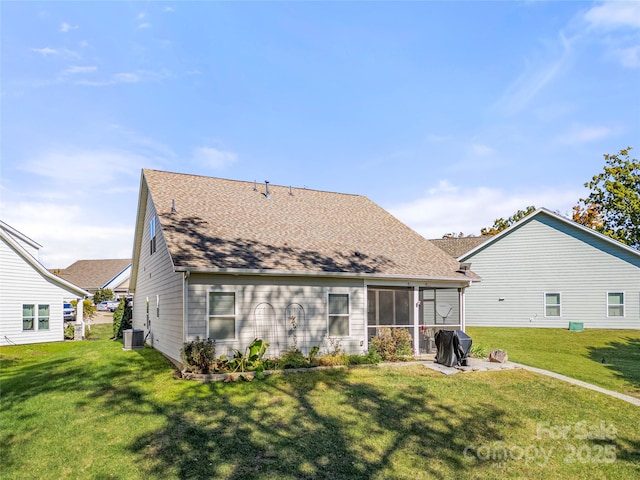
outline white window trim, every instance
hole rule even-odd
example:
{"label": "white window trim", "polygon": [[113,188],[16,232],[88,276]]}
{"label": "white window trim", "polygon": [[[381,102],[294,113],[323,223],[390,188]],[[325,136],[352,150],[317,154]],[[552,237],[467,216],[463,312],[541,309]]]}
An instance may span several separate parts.
{"label": "white window trim", "polygon": [[[611,291],[607,291],[606,296],[606,314],[607,318],[622,319],[626,317],[626,292],[621,290],[613,290]],[[618,304],[610,305],[609,300],[609,294],[622,294],[623,303],[619,305]],[[622,316],[614,315],[609,314],[609,306],[622,306]]]}
{"label": "white window trim", "polygon": [[[238,311],[237,307],[238,297],[238,293],[236,289],[210,289],[207,291],[206,302],[205,320],[206,326],[206,338],[213,340],[217,343],[230,343],[238,341]],[[215,339],[210,337],[209,327],[210,321],[211,316],[209,315],[210,299],[210,293],[234,293],[234,339]]]}
{"label": "white window trim", "polygon": [[[351,337],[351,293],[349,292],[331,291],[333,292],[327,292],[326,300],[327,310],[327,320],[326,324],[327,330],[327,336],[334,338],[346,338]],[[348,314],[330,314],[329,305],[329,297],[332,295],[346,295],[348,299],[347,308],[348,306]],[[348,327],[348,335],[332,335],[330,332],[330,325],[329,321],[332,316],[337,317],[335,316],[347,317]]]}
{"label": "white window trim", "polygon": [[[38,313],[37,315],[38,307],[38,302],[29,303],[31,302],[22,302],[21,305],[22,314],[21,315],[21,330],[23,333],[36,332],[38,331]],[[33,305],[34,308],[32,320],[33,324],[33,329],[24,329],[24,318],[25,320],[24,311],[24,305]]]}
{"label": "white window trim", "polygon": [[[51,303],[43,303],[41,304],[37,302],[22,302],[21,305],[22,314],[21,315],[21,331],[28,334],[31,333],[35,333],[40,331],[47,332],[51,331]],[[28,330],[24,329],[24,305],[34,305],[34,311],[32,319],[33,321],[33,328]],[[39,307],[42,306],[48,306],[49,310],[48,321],[49,327],[45,329],[40,329],[40,322]]]}
{"label": "white window trim", "polygon": [[[562,293],[557,291],[550,291],[548,292],[544,292],[543,297],[544,318],[562,318]],[[559,315],[547,315],[547,294],[559,295],[559,304],[557,305],[559,308]],[[555,304],[551,304],[548,306],[555,306]]]}

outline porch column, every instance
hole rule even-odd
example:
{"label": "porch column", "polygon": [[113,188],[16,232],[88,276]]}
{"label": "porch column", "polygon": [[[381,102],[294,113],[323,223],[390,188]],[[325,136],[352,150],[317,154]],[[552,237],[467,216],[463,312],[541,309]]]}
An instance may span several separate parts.
{"label": "porch column", "polygon": [[417,356],[419,353],[419,336],[420,332],[419,328],[420,318],[420,306],[419,287],[414,285],[413,298],[413,329],[414,333],[413,335],[414,345],[413,347]]}

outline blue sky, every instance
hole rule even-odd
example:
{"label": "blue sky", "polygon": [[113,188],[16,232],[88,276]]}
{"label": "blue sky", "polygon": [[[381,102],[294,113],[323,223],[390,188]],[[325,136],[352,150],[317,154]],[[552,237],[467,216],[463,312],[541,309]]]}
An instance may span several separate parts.
{"label": "blue sky", "polygon": [[48,268],[65,267],[78,259],[130,257],[141,168],[149,168],[365,195],[430,239],[450,232],[479,233],[480,229],[531,204],[568,214],[585,191],[583,184],[604,167],[603,153],[615,153],[628,146],[640,147],[640,2],[525,1],[473,2],[5,2],[1,2],[1,151],[0,218],[43,245],[41,260]]}

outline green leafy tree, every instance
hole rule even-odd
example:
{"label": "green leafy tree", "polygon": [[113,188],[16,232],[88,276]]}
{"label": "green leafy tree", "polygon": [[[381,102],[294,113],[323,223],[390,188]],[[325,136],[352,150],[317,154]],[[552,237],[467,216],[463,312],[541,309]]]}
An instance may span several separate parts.
{"label": "green leafy tree", "polygon": [[93,300],[94,304],[97,305],[103,301],[112,300],[114,297],[112,290],[108,289],[99,289],[94,293]]}
{"label": "green leafy tree", "polygon": [[495,220],[493,226],[489,228],[481,228],[481,235],[486,236],[492,236],[497,234],[511,226],[519,221],[536,210],[536,206],[529,206],[524,210],[519,210],[513,215],[507,219],[501,218]]}
{"label": "green leafy tree", "polygon": [[629,155],[631,147],[627,147],[616,154],[604,154],[605,162],[603,172],[593,176],[591,181],[584,183],[585,187],[590,188],[590,194],[585,198],[581,198],[578,205],[574,209],[574,220],[636,249],[640,249],[640,162]]}

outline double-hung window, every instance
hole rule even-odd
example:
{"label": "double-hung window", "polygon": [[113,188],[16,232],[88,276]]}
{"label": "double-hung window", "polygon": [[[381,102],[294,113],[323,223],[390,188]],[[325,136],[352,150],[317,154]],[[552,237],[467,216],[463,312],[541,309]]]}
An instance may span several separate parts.
{"label": "double-hung window", "polygon": [[624,292],[608,292],[607,297],[607,317],[624,317],[625,314],[624,309]]}
{"label": "double-hung window", "polygon": [[35,304],[24,304],[22,310],[22,321],[23,331],[35,331]]}
{"label": "double-hung window", "polygon": [[208,321],[208,338],[215,340],[234,340],[236,336],[236,319],[235,296],[235,292],[209,292]]}
{"label": "double-hung window", "polygon": [[330,336],[349,336],[349,320],[350,316],[349,311],[349,294],[329,293],[328,300],[328,332]]}
{"label": "double-hung window", "polygon": [[560,293],[545,293],[545,317],[561,317],[561,298]]}
{"label": "double-hung window", "polygon": [[49,305],[38,305],[38,330],[49,330],[49,318],[50,314],[49,309]]}

